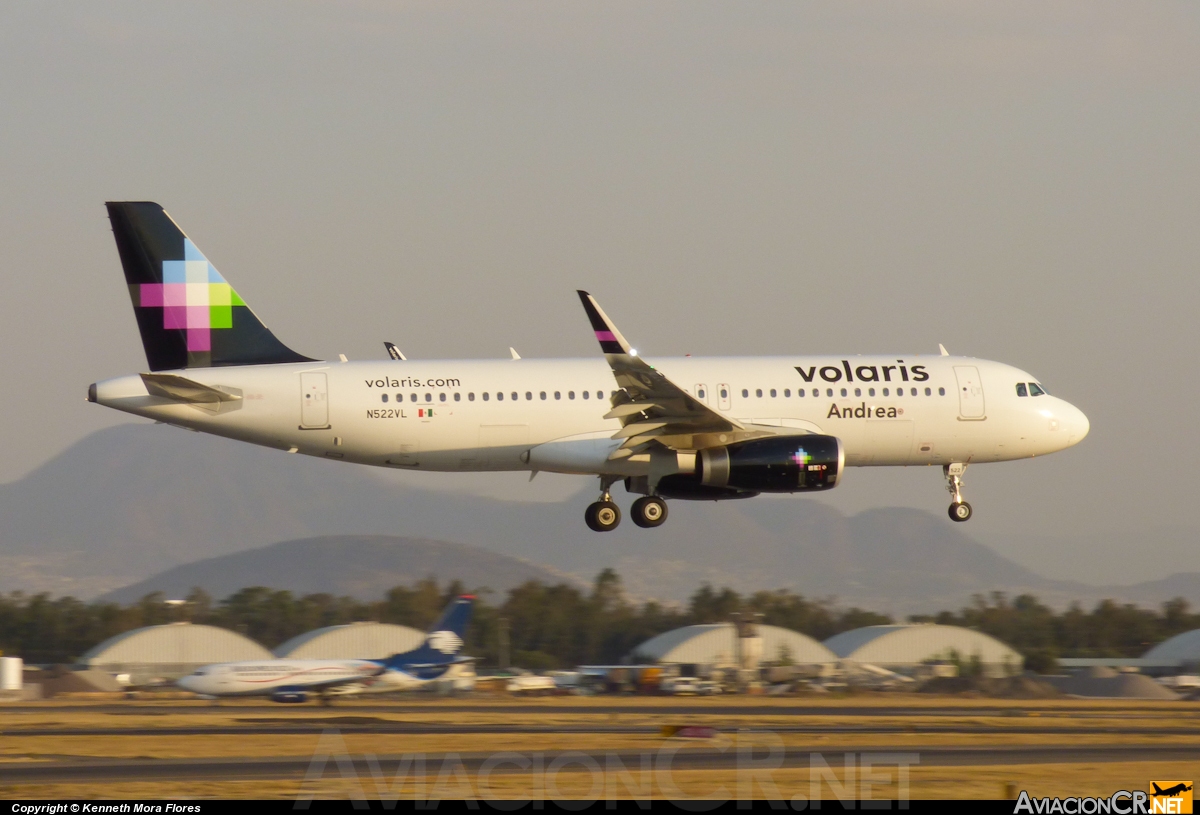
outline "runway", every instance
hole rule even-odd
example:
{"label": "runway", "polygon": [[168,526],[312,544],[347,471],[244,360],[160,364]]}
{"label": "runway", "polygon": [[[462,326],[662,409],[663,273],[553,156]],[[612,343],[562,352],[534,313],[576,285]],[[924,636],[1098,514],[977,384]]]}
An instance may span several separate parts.
{"label": "runway", "polygon": [[[331,718],[295,721],[279,720],[241,725],[120,728],[115,727],[65,728],[46,727],[32,728],[10,727],[0,730],[0,737],[125,736],[134,737],[157,736],[247,735],[317,735],[333,730],[346,734],[468,735],[540,734],[658,734],[660,725],[554,725],[414,723],[379,720],[367,722]],[[1067,726],[1000,726],[969,723],[960,725],[921,724],[905,725],[788,725],[744,723],[742,727],[717,727],[729,735],[740,730],[819,735],[844,734],[869,735],[911,734],[1109,735],[1182,736],[1200,737],[1200,728],[1165,727]],[[687,721],[677,721],[670,724],[695,724]]]}
{"label": "runway", "polygon": [[1101,763],[1135,761],[1193,761],[1200,758],[1200,748],[1151,745],[1109,745],[1081,746],[957,747],[929,747],[847,748],[825,753],[791,748],[772,754],[763,745],[751,753],[733,749],[687,748],[650,751],[549,751],[538,753],[431,753],[423,755],[424,773],[415,772],[414,756],[391,755],[374,758],[374,766],[365,756],[331,757],[317,768],[310,757],[277,757],[222,759],[123,759],[0,763],[0,784],[100,781],[146,781],[170,779],[259,779],[349,775],[349,769],[366,781],[380,774],[390,782],[400,769],[403,773],[436,775],[448,763],[458,762],[467,773],[530,773],[532,768],[551,768],[563,772],[607,769],[686,770],[808,768],[818,755],[831,767],[843,766],[847,753],[873,755],[879,765],[902,763],[914,766],[951,766]]}
{"label": "runway", "polygon": [[[163,705],[153,702],[101,703],[83,706],[91,712],[115,715],[163,715],[186,714],[273,713],[322,709],[332,709],[356,713],[429,713],[435,709],[450,713],[499,713],[528,715],[577,714],[714,715],[797,715],[820,715],[824,717],[929,717],[1011,717],[1039,710],[1096,715],[1105,714],[1093,701],[1057,701],[1051,706],[1040,707],[1037,700],[1023,700],[1022,710],[1011,707],[983,707],[967,705],[878,707],[869,705],[826,706],[822,705],[759,705],[725,705],[721,703],[683,702],[666,705],[654,702],[623,705],[558,705],[552,701],[541,703],[518,702],[466,703],[449,702],[444,705],[431,701],[423,705],[378,703],[338,702],[328,708],[315,705],[243,705],[237,701],[230,703],[193,702],[182,705]],[[59,705],[28,705],[21,704],[1,709],[13,713],[59,713],[69,708]],[[1112,700],[1134,707],[1148,704],[1137,700]]]}

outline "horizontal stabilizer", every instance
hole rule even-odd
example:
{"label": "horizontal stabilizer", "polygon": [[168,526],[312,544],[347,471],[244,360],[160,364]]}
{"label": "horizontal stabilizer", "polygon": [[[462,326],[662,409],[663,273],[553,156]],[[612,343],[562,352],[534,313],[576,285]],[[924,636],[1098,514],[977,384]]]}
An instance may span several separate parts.
{"label": "horizontal stabilizer", "polygon": [[242,400],[241,394],[227,391],[203,384],[179,375],[167,374],[144,373],[140,375],[148,391],[151,395],[191,404],[214,404],[224,402],[233,402]]}

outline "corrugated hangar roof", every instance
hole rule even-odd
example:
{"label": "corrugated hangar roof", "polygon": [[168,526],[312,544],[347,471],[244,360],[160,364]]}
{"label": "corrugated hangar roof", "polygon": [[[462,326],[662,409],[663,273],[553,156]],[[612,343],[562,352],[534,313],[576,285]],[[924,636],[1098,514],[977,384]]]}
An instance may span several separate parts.
{"label": "corrugated hangar roof", "polygon": [[1179,664],[1194,662],[1200,662],[1200,629],[1195,629],[1172,637],[1153,647],[1143,655],[1142,659],[1153,661],[1158,663]]}
{"label": "corrugated hangar roof", "polygon": [[[736,631],[732,623],[687,626],[660,634],[634,649],[633,654],[665,663],[696,664],[730,664],[734,663]],[[763,641],[762,658],[765,662],[778,661],[781,648],[786,648],[789,657],[795,664],[819,664],[837,662],[837,656],[818,641],[801,633],[775,626],[758,625],[758,632]]]}
{"label": "corrugated hangar roof", "polygon": [[80,660],[83,664],[94,667],[105,665],[189,665],[250,660],[268,659],[272,656],[266,648],[238,633],[218,627],[185,623],[173,623],[133,630],[115,636],[90,649]]}
{"label": "corrugated hangar roof", "polygon": [[928,624],[869,626],[840,633],[826,640],[824,644],[840,658],[887,667],[915,666],[927,661],[950,658],[952,651],[965,661],[977,656],[984,665],[1009,665],[1019,670],[1024,662],[1021,655],[1003,642],[980,632],[960,627]]}
{"label": "corrugated hangar roof", "polygon": [[417,648],[424,640],[425,634],[411,627],[373,622],[357,622],[351,624],[332,626],[315,630],[297,636],[277,647],[273,653],[277,658],[334,659],[380,659]]}

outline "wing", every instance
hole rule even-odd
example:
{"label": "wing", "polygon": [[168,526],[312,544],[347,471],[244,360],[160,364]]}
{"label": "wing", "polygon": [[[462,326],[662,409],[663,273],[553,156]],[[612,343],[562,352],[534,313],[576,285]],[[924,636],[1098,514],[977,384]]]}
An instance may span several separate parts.
{"label": "wing", "polygon": [[672,447],[687,449],[697,447],[695,436],[720,433],[743,435],[746,429],[743,425],[710,409],[638,356],[592,296],[583,290],[578,292],[598,341],[620,389],[613,401],[613,407],[603,418],[620,420],[623,428],[612,437],[625,440],[613,458],[622,458],[632,454],[635,448],[653,441],[660,441]]}

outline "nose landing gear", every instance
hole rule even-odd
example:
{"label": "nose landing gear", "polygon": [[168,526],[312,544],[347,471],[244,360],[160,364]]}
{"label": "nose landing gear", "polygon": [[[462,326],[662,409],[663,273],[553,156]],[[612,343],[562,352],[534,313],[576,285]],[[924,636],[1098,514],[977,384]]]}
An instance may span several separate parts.
{"label": "nose landing gear", "polygon": [[962,497],[963,475],[967,467],[966,463],[952,463],[942,467],[948,483],[947,489],[953,496],[953,502],[948,509],[949,518],[956,522],[965,522],[973,516],[973,508]]}

